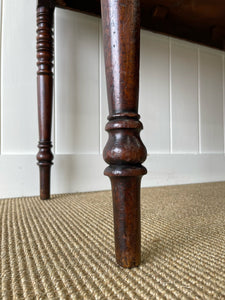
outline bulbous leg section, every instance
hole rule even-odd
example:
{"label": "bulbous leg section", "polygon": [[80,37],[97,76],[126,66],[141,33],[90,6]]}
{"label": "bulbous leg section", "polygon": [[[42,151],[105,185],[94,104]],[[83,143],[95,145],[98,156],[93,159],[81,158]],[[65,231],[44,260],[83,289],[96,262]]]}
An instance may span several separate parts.
{"label": "bulbous leg section", "polygon": [[146,149],[140,138],[139,133],[142,128],[142,124],[136,119],[128,119],[115,119],[107,124],[106,128],[109,133],[109,139],[103,153],[105,161],[110,164],[105,170],[104,174],[108,176],[111,181],[113,202],[114,218],[115,245],[116,259],[118,264],[125,268],[137,267],[140,263],[141,259],[141,235],[140,212],[140,188],[142,176],[147,173],[147,169],[140,164],[146,159]]}
{"label": "bulbous leg section", "polygon": [[39,151],[37,155],[38,165],[39,165],[40,181],[40,197],[42,200],[46,200],[50,198],[50,185],[51,169],[53,157],[53,155],[51,151],[51,146],[52,148],[51,142],[39,142]]}

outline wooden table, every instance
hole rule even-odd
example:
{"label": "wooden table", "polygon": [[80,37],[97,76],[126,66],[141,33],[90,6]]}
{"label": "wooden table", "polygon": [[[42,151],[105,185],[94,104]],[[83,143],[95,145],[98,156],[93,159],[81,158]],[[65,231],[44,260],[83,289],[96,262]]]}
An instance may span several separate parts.
{"label": "wooden table", "polygon": [[122,266],[128,268],[138,266],[141,260],[140,221],[140,188],[141,178],[147,171],[142,165],[146,158],[147,152],[139,136],[142,125],[138,111],[139,75],[140,26],[155,31],[164,33],[221,49],[225,48],[225,1],[214,0],[170,0],[166,1],[158,0],[102,0],[100,6],[100,1],[72,0],[38,0],[37,11],[37,62],[39,133],[39,150],[37,157],[40,170],[40,199],[50,199],[50,170],[53,159],[51,138],[52,105],[53,83],[53,17],[55,7],[71,9],[91,14],[102,16],[104,48],[109,111],[108,121],[106,128],[109,134],[109,138],[103,153],[104,159],[109,165],[105,171],[105,175],[109,176],[112,186],[114,217],[116,260]]}

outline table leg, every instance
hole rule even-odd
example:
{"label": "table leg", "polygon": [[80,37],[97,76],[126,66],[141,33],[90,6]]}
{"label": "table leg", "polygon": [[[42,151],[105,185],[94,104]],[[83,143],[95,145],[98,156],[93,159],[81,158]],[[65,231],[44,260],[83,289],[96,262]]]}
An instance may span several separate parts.
{"label": "table leg", "polygon": [[140,0],[101,0],[104,47],[108,98],[109,108],[109,121],[106,126],[109,136],[103,155],[105,160],[110,166],[106,168],[105,174],[111,178],[113,200],[114,214],[115,246],[117,263],[126,268],[131,268],[139,265],[141,260],[140,213],[140,189],[141,177],[148,171],[140,164],[146,160],[146,149],[141,140],[139,134],[143,124],[139,121],[138,108],[139,80],[140,26]]}
{"label": "table leg", "polygon": [[50,1],[39,0],[37,10],[37,67],[38,65],[37,77],[38,110],[39,132],[39,151],[37,155],[38,164],[40,168],[40,199],[50,199],[50,173],[53,157],[51,150],[52,145],[51,140],[52,107],[53,89],[53,75],[52,71],[53,63],[53,33],[52,33],[54,9]]}

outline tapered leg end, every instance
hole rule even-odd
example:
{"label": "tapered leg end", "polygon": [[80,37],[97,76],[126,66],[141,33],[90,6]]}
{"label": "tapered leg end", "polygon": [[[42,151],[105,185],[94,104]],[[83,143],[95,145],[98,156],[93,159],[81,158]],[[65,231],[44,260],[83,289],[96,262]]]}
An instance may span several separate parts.
{"label": "tapered leg end", "polygon": [[47,166],[40,166],[40,199],[42,200],[46,200],[50,199],[50,186],[51,168],[51,164],[49,167],[49,165]]}
{"label": "tapered leg end", "polygon": [[134,177],[132,176],[127,176],[123,177],[117,176],[115,177],[110,177],[112,185],[113,204],[114,216],[115,245],[116,259],[117,263],[121,266],[125,268],[131,268],[139,266],[141,259],[141,232],[140,209],[140,190],[141,176]]}

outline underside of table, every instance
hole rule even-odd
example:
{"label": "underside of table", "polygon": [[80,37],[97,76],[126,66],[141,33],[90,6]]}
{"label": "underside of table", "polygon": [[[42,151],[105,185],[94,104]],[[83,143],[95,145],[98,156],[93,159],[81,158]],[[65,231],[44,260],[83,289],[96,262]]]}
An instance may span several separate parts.
{"label": "underside of table", "polygon": [[[140,0],[141,16],[141,24],[142,28],[195,42],[205,45],[223,50],[225,50],[225,1],[219,0],[150,0]],[[100,0],[55,0],[55,5],[62,8],[70,9],[86,13],[101,16],[101,11]],[[125,0],[122,2],[126,5],[130,5],[130,0]]]}

